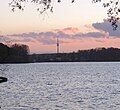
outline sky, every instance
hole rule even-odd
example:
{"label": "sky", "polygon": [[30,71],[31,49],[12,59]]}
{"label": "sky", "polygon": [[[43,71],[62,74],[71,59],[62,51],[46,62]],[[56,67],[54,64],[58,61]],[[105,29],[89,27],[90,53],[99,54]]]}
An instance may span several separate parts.
{"label": "sky", "polygon": [[30,48],[30,52],[33,53],[55,53],[56,51],[56,40],[57,36],[59,38],[60,46],[60,52],[69,52],[81,50],[86,49],[104,47],[115,47],[120,48],[120,32],[119,30],[115,31],[113,31],[111,26],[110,23],[105,20],[107,17],[106,13],[106,9],[104,9],[100,3],[96,4],[92,4],[92,0],[76,0],[76,2],[72,4],[71,4],[70,0],[64,0],[60,3],[56,3],[56,2],[57,1],[53,0],[53,7],[54,5],[53,13],[49,12],[46,12],[42,14],[40,14],[36,10],[36,5],[28,3],[24,6],[26,6],[24,11],[17,10],[14,12],[11,11],[11,7],[9,5],[10,0],[1,0],[0,3],[0,36],[5,36],[3,37],[5,38],[1,37],[1,42],[5,41],[11,45],[15,43],[25,44],[29,46]]}

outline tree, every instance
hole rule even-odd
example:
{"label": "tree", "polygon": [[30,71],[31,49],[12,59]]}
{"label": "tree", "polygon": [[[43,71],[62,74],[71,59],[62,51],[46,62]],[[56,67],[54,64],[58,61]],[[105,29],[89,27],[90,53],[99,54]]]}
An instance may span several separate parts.
{"label": "tree", "polygon": [[1,43],[0,44],[0,62],[4,62],[4,60],[8,57],[9,53],[9,47],[8,46]]}
{"label": "tree", "polygon": [[29,47],[27,45],[19,44],[15,44],[10,47],[12,52],[11,51],[11,55],[12,53],[17,56],[27,56],[29,53]]}
{"label": "tree", "polygon": [[[108,8],[107,12],[108,18],[108,20],[111,24],[113,28],[113,30],[116,30],[118,26],[117,24],[120,18],[119,19],[120,7],[120,0],[92,0],[93,3],[102,2],[103,7]],[[38,10],[41,14],[48,10],[52,12],[53,12],[53,9],[52,2],[55,2],[52,0],[12,0],[12,2],[8,4],[12,7],[12,11],[16,11],[14,10],[17,9],[24,10],[25,4],[26,2],[30,2],[35,4],[39,7],[37,7],[37,12]],[[63,0],[55,0],[59,3]],[[70,0],[72,4],[73,2],[74,4],[75,0]]]}
{"label": "tree", "polygon": [[[0,63],[5,63],[3,62],[7,59],[5,58],[8,58],[9,54],[9,47],[8,46],[3,44],[4,43],[0,43]],[[4,76],[6,71],[8,70],[8,65],[0,64],[0,83],[8,81],[7,80],[7,78],[5,77],[1,77],[1,75]]]}
{"label": "tree", "polygon": [[94,3],[101,2],[102,2],[103,7],[107,8],[108,21],[110,22],[113,28],[113,30],[116,30],[118,26],[118,23],[120,19],[119,15],[120,13],[120,0],[108,0],[106,3],[105,0],[93,0]]}
{"label": "tree", "polygon": [[[52,12],[53,12],[53,8],[52,4],[53,0],[11,0],[13,1],[8,4],[12,7],[12,11],[14,11],[17,7],[17,9],[24,10],[25,5],[23,5],[27,2],[30,2],[35,4],[38,5],[37,10],[38,11],[42,14],[44,12],[48,10]],[[62,2],[60,1],[62,0],[57,0],[58,3]],[[75,0],[71,0],[72,4]]]}

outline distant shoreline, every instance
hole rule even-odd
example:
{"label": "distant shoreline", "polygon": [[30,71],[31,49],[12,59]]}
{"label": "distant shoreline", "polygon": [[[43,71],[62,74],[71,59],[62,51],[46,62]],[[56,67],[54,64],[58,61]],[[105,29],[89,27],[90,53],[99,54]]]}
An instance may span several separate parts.
{"label": "distant shoreline", "polygon": [[78,50],[77,52],[63,53],[56,53],[40,54],[29,54],[29,51],[28,46],[24,45],[20,45],[16,44],[12,46],[15,48],[9,48],[8,46],[1,43],[0,52],[1,50],[0,57],[0,62],[1,64],[14,63],[16,64],[21,63],[36,63],[53,62],[120,62],[120,49],[118,48],[112,48],[114,47],[106,48],[98,48],[86,50]]}
{"label": "distant shoreline", "polygon": [[71,61],[67,62],[68,61],[64,62],[59,62],[55,61],[57,62],[33,62],[21,63],[22,62],[18,63],[0,63],[0,65],[3,64],[9,64],[7,65],[12,64],[29,64],[42,63],[111,63],[109,62],[116,63],[120,63],[120,61],[88,61],[80,62],[74,61],[76,62],[69,62]]}

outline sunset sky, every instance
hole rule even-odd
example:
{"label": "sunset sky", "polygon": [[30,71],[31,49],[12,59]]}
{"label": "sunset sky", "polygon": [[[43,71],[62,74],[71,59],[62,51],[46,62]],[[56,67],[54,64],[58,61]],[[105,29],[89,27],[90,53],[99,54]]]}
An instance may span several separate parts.
{"label": "sunset sky", "polygon": [[[120,29],[116,30],[118,31],[113,31],[111,25],[106,20],[102,20],[107,18],[106,12],[106,8],[105,10],[100,3],[96,4],[92,4],[92,0],[76,0],[76,2],[72,4],[71,5],[70,0],[65,0],[61,3],[56,3],[55,0],[54,0],[53,4],[54,8],[54,12],[53,13],[47,12],[42,14],[42,15],[37,12],[36,9],[36,5],[27,3],[24,11],[17,10],[14,12],[11,11],[11,7],[7,4],[12,0],[1,0],[0,3],[0,36],[2,36],[3,35],[5,40],[11,42],[11,44],[17,43],[29,45],[31,53],[51,53],[56,52],[56,38],[59,37],[60,43],[60,52],[69,52],[76,51],[82,49],[86,49],[102,47],[116,47],[120,48]],[[1,42],[3,42],[3,38],[1,38]]]}

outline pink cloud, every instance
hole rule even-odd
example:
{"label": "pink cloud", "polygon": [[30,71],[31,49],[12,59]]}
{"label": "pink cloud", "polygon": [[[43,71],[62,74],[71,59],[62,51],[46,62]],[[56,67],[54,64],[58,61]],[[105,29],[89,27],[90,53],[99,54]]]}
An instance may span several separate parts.
{"label": "pink cloud", "polygon": [[75,34],[80,32],[80,29],[72,27],[68,27],[68,28],[61,29],[57,29],[54,31],[59,32],[60,31],[66,34]]}
{"label": "pink cloud", "polygon": [[[59,37],[60,46],[60,50],[61,52],[65,52],[76,51],[80,49],[87,49],[99,47],[120,47],[119,45],[120,41],[120,38],[116,37],[110,37],[108,40],[109,34],[110,33],[103,31],[102,31],[98,29],[98,31],[95,31],[93,27],[93,32],[91,26],[90,29],[92,31],[88,32],[84,33],[85,32],[80,32],[80,29],[76,28],[68,27],[69,28],[59,29],[58,29],[54,31],[43,32],[37,33],[33,32],[27,33],[18,34],[8,35],[4,36],[5,39],[8,39],[12,41],[13,42],[22,43],[27,44],[30,48],[31,52],[39,53],[56,52],[56,38]],[[89,27],[90,26],[86,27],[89,28]],[[115,38],[117,39],[114,39]]]}

